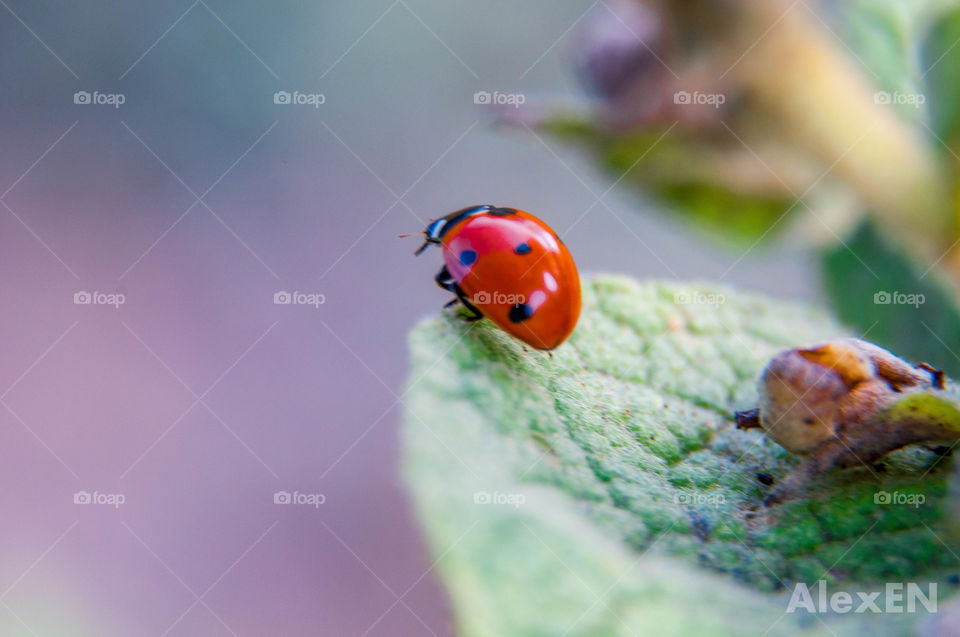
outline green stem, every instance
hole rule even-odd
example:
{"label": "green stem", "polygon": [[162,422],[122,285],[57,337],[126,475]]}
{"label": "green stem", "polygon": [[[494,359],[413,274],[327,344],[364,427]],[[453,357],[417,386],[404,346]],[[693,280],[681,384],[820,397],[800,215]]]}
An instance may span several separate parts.
{"label": "green stem", "polygon": [[853,186],[889,229],[917,252],[935,260],[950,242],[950,199],[942,170],[921,133],[901,120],[890,107],[874,102],[875,90],[808,9],[800,5],[791,6],[784,0],[732,0],[743,15],[730,55],[743,57],[731,69],[749,97],[756,100],[764,111],[771,113],[794,144],[817,156],[834,173]]}

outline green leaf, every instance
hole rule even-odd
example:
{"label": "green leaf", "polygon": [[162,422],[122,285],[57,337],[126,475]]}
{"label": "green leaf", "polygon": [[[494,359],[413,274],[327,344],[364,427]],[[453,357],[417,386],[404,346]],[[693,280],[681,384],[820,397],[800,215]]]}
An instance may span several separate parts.
{"label": "green leaf", "polygon": [[[940,544],[948,464],[931,452],[913,447],[887,456],[881,482],[867,469],[855,469],[822,476],[818,499],[796,500],[766,510],[760,503],[770,488],[757,479],[760,472],[781,480],[800,460],[756,432],[735,431],[731,412],[756,405],[755,376],[777,350],[843,335],[845,331],[816,309],[722,288],[637,282],[621,277],[600,276],[584,280],[582,317],[572,338],[550,355],[526,348],[485,321],[467,325],[452,312],[425,321],[410,334],[413,371],[405,401],[410,411],[404,426],[406,475],[439,572],[449,592],[459,635],[732,635],[849,634],[869,630],[873,635],[912,634],[922,616],[857,614],[815,618],[785,613],[793,583],[826,580],[837,590],[878,590],[883,581],[936,581],[957,568],[956,559]],[[880,489],[923,494],[927,502],[920,508],[876,505],[873,497]]]}
{"label": "green leaf", "polygon": [[[949,8],[958,6],[956,0],[914,0],[908,3],[897,0],[852,0],[848,2],[836,3],[827,9],[828,18],[836,24],[836,34],[853,58],[863,69],[865,78],[873,82],[878,91],[926,96],[925,73],[928,67],[917,45],[932,21]],[[908,121],[916,122],[925,118],[927,107],[906,102],[892,102],[893,107]]]}
{"label": "green leaf", "polygon": [[[927,80],[933,131],[944,143],[955,148],[960,140],[960,45],[960,8],[947,13],[933,25],[923,45],[921,64]],[[943,149],[938,142],[937,149]]]}
{"label": "green leaf", "polygon": [[608,174],[636,192],[653,195],[691,228],[706,238],[734,247],[750,245],[759,240],[776,236],[776,232],[769,232],[772,226],[786,227],[777,221],[785,214],[801,210],[794,197],[747,148],[733,138],[729,148],[722,149],[676,130],[658,129],[643,129],[630,132],[606,130],[603,126],[569,116],[559,116],[539,123],[538,128],[566,142],[576,144],[588,151]]}
{"label": "green leaf", "polygon": [[935,269],[926,270],[911,260],[869,222],[865,222],[846,242],[826,251],[823,258],[823,271],[826,291],[839,318],[856,329],[867,339],[891,350],[900,356],[913,361],[924,361],[947,371],[953,376],[960,375],[960,308]]}

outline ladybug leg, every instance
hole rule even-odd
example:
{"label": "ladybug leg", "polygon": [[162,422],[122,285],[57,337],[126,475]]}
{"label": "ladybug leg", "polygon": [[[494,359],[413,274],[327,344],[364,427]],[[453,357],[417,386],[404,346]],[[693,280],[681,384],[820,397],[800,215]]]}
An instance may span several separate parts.
{"label": "ladybug leg", "polygon": [[[435,281],[439,287],[445,290],[456,294],[456,290],[457,286],[453,278],[445,266],[444,265],[435,277]],[[446,308],[450,307],[457,303],[460,299],[456,296],[442,307]]]}
{"label": "ladybug leg", "polygon": [[484,316],[480,310],[470,302],[466,295],[450,274],[445,265],[435,277],[436,284],[443,289],[453,293],[457,296],[445,305],[444,308],[450,307],[459,301],[471,314],[464,318],[469,322],[482,319]]}
{"label": "ladybug leg", "polygon": [[459,285],[454,284],[454,292],[457,296],[457,298],[471,314],[465,317],[466,322],[473,322],[484,318],[483,313],[475,306],[471,303],[462,289]]}
{"label": "ladybug leg", "polygon": [[435,277],[435,281],[440,288],[454,293],[456,284],[455,281],[445,266],[444,265]]}

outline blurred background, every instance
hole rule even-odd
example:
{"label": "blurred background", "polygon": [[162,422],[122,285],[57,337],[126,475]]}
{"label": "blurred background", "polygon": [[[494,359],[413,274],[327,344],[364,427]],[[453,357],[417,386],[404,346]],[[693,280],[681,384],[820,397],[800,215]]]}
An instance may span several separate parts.
{"label": "blurred background", "polygon": [[[450,635],[454,627],[403,491],[397,435],[407,374],[406,333],[421,317],[438,311],[447,298],[432,282],[440,252],[412,257],[419,242],[396,235],[421,230],[429,219],[473,203],[509,205],[532,211],[562,233],[582,271],[620,272],[643,278],[710,279],[791,298],[820,299],[809,251],[787,246],[731,251],[683,230],[680,221],[650,212],[658,203],[612,186],[617,179],[559,141],[522,126],[504,127],[473,96],[481,91],[523,95],[530,104],[583,95],[569,62],[578,28],[609,9],[603,2],[444,2],[401,0],[348,3],[186,1],[154,4],[1,1],[0,273],[2,354],[0,358],[0,507],[0,635]],[[273,302],[284,291],[292,303]]]}

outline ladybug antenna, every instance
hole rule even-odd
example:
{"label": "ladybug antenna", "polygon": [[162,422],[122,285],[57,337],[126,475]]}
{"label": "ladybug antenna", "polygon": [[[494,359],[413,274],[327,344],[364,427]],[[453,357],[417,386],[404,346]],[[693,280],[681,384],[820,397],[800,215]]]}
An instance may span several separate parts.
{"label": "ladybug antenna", "polygon": [[[424,242],[414,253],[415,257],[420,254],[429,246],[432,241],[428,237]],[[406,238],[414,236],[423,235],[427,235],[426,231],[422,231],[415,233],[407,233],[398,235],[399,238]]]}
{"label": "ladybug antenna", "polygon": [[431,242],[432,241],[428,239],[424,241],[424,242],[414,253],[415,256],[418,256],[427,249]]}

